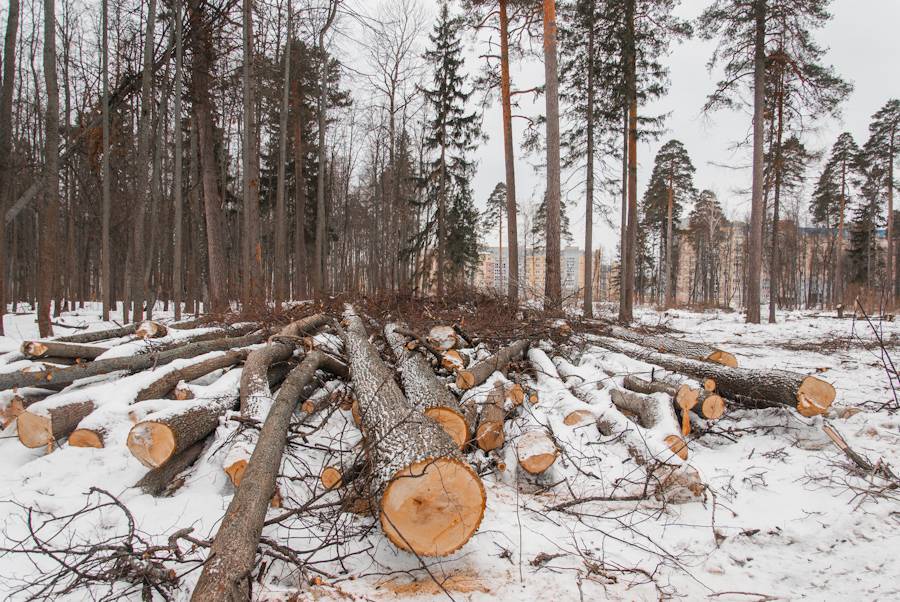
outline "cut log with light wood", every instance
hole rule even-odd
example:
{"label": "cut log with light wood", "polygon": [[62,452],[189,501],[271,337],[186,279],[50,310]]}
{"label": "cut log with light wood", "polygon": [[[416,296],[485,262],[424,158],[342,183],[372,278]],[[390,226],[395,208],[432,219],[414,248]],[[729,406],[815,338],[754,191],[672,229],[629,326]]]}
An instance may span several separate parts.
{"label": "cut log with light wood", "polygon": [[384,329],[384,334],[396,359],[396,363],[407,400],[429,417],[437,422],[450,436],[460,450],[468,442],[473,425],[468,423],[456,398],[443,383],[438,380],[430,365],[422,354],[416,351],[410,351],[406,346],[407,338],[401,332],[406,330],[393,324],[387,324]]}
{"label": "cut log with light wood", "polygon": [[466,390],[479,385],[484,382],[496,371],[504,371],[510,362],[516,361],[522,358],[529,345],[529,340],[518,340],[486,359],[466,369],[457,371],[456,384],[459,389]]}
{"label": "cut log with light wood", "polygon": [[698,379],[713,379],[719,395],[740,405],[758,407],[754,400],[793,407],[803,416],[809,417],[826,413],[835,399],[836,393],[832,385],[816,377],[778,369],[763,369],[733,368],[708,362],[688,359],[678,356],[650,351],[642,347],[606,337],[590,337],[591,341],[609,350],[682,374]]}
{"label": "cut log with light wood", "polygon": [[469,366],[469,355],[461,354],[458,350],[452,349],[443,353],[441,357],[441,366],[449,372],[456,372]]}
{"label": "cut log with light wood", "polygon": [[545,430],[531,430],[521,434],[515,441],[516,456],[519,464],[526,472],[532,475],[541,475],[553,465],[559,455],[559,451],[551,436]]}
{"label": "cut log with light wood", "polygon": [[688,448],[681,434],[681,429],[671,401],[666,394],[646,395],[622,389],[612,389],[610,393],[611,399],[618,409],[627,411],[636,415],[641,426],[648,430],[657,431],[672,451],[684,460],[688,459]]}
{"label": "cut log with light wood", "polygon": [[[126,425],[123,414],[126,410],[119,404],[110,404],[96,409],[78,423],[78,427],[69,434],[68,444],[73,447],[105,448],[109,443],[111,433],[121,425]],[[175,408],[179,408],[183,405],[174,400],[162,399],[155,399],[142,401],[128,405],[127,414],[129,423],[133,425],[152,413]]]}
{"label": "cut log with light wood", "polygon": [[163,375],[159,379],[142,389],[135,398],[135,402],[152,399],[159,399],[165,397],[171,393],[181,381],[191,381],[202,377],[214,371],[230,367],[245,360],[250,352],[246,349],[236,349],[206,360],[192,364],[180,369],[174,370]]}
{"label": "cut log with light wood", "polygon": [[166,410],[151,414],[133,426],[128,434],[127,445],[130,452],[143,464],[149,468],[158,468],[197,442],[203,439],[217,427],[221,416],[227,411],[236,407],[239,399],[239,382],[241,375],[241,368],[226,373],[208,389],[208,397],[195,399],[185,403],[183,407]]}
{"label": "cut log with light wood", "polygon": [[295,370],[291,372],[279,391],[260,431],[258,440],[239,486],[231,501],[213,542],[209,557],[190,599],[195,602],[217,602],[227,600],[245,600],[249,598],[249,582],[256,558],[256,553],[270,501],[276,490],[276,475],[280,467],[291,419],[300,400],[310,395],[317,370],[322,369],[345,378],[349,377],[346,365],[319,351],[311,351]]}
{"label": "cut log with light wood", "polygon": [[80,360],[93,360],[109,349],[105,347],[72,343],[59,342],[51,340],[43,341],[40,340],[36,341],[24,341],[21,345],[21,353],[26,357],[31,359],[52,358],[68,358]]}
{"label": "cut log with light wood", "polygon": [[[274,401],[272,392],[268,384],[267,373],[271,365],[288,360],[293,354],[298,344],[302,344],[303,337],[310,334],[330,321],[330,317],[324,314],[315,314],[288,324],[266,345],[250,353],[246,360],[241,380],[241,415],[244,419],[262,423]],[[236,436],[229,449],[224,462],[224,470],[233,484],[238,486],[255,446],[258,433],[255,429],[242,429]]]}
{"label": "cut log with light wood", "polygon": [[51,446],[59,440],[69,435],[83,418],[90,414],[96,407],[93,400],[80,400],[37,410],[35,405],[21,413],[17,419],[17,432],[20,442],[27,447],[32,448]]}
{"label": "cut log with light wood", "polygon": [[481,411],[475,436],[475,441],[478,447],[486,452],[501,448],[505,441],[504,427],[507,415],[506,403],[507,403],[505,388],[503,382],[497,382],[489,393]]}
{"label": "cut log with light wood", "polygon": [[205,439],[195,443],[161,466],[149,471],[134,485],[145,493],[154,496],[159,496],[167,491],[177,476],[195,463],[202,453],[206,443]]}
{"label": "cut log with light wood", "polygon": [[41,393],[25,393],[21,392],[13,396],[5,406],[0,411],[0,430],[7,428],[13,421],[31,405],[46,398],[51,393],[49,391]]}
{"label": "cut log with light wood", "polygon": [[723,350],[704,344],[681,340],[669,336],[648,334],[614,325],[608,325],[606,328],[608,336],[660,352],[697,360],[716,363],[730,367],[738,367],[737,358],[732,354]]}
{"label": "cut log with light wood", "polygon": [[436,326],[431,328],[426,338],[429,344],[433,346],[440,352],[451,350],[461,346],[462,339],[457,333],[455,329],[451,326]]}
{"label": "cut log with light wood", "polygon": [[161,338],[168,335],[168,328],[163,324],[159,322],[149,320],[140,323],[140,324],[135,331],[136,336],[143,339],[157,338]]}
{"label": "cut log with light wood", "polygon": [[170,363],[176,359],[192,357],[213,351],[221,351],[233,348],[245,347],[265,340],[265,335],[261,330],[244,336],[233,338],[218,338],[214,340],[191,343],[171,350],[98,360],[69,367],[32,372],[0,373],[0,390],[22,387],[44,387],[50,385],[57,387],[64,387],[80,379],[120,371],[135,372]]}
{"label": "cut log with light wood", "polygon": [[371,489],[383,532],[394,545],[422,556],[445,556],[462,547],[478,529],[484,514],[486,497],[482,482],[445,430],[408,402],[375,348],[371,345],[360,317],[348,306],[344,315],[342,336],[350,366],[351,377],[360,410],[361,428],[367,442],[369,458],[372,464]]}
{"label": "cut log with light wood", "polygon": [[664,393],[673,397],[680,408],[693,411],[704,419],[713,420],[720,418],[724,415],[726,407],[724,399],[715,393],[711,393],[705,389],[701,390],[693,389],[686,384],[676,385],[660,380],[649,381],[633,375],[628,375],[624,378],[623,385],[626,389],[645,394]]}

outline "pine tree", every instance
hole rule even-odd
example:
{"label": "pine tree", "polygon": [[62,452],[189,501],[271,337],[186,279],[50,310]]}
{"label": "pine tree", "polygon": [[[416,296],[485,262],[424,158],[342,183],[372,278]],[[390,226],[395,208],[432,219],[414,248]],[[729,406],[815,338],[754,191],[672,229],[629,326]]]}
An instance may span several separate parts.
{"label": "pine tree", "polygon": [[851,206],[856,193],[855,185],[859,177],[859,149],[851,134],[845,132],[840,135],[832,148],[830,156],[818,180],[811,203],[810,209],[814,222],[832,229],[837,228],[832,244],[831,254],[832,258],[832,277],[831,300],[833,304],[843,303],[844,229],[847,209]]}
{"label": "pine tree", "polygon": [[695,252],[696,262],[692,290],[697,292],[704,303],[710,304],[718,300],[721,247],[726,237],[725,227],[728,223],[716,196],[711,190],[704,190],[698,195],[696,203],[689,216],[689,232],[690,240]]}
{"label": "pine tree", "polygon": [[850,226],[850,242],[847,254],[848,281],[872,288],[876,277],[881,270],[881,260],[877,240],[877,229],[883,225],[881,195],[883,189],[884,167],[878,163],[870,165],[861,165],[860,167],[864,174],[860,182],[858,199],[854,206]]}
{"label": "pine tree", "polygon": [[424,142],[425,149],[436,155],[428,164],[427,180],[430,194],[436,205],[437,247],[437,295],[443,296],[445,275],[449,275],[453,278],[461,276],[477,261],[477,213],[474,209],[469,182],[474,171],[474,164],[470,158],[479,130],[476,113],[466,113],[466,104],[473,91],[467,88],[461,37],[464,19],[450,15],[447,2],[443,2],[437,23],[429,37],[430,46],[423,56],[432,69],[432,86],[423,90],[429,111]]}
{"label": "pine tree", "polygon": [[[530,230],[531,235],[534,248],[544,248],[546,240],[545,236],[547,216],[547,194],[545,193],[540,204],[536,207]],[[561,199],[560,210],[560,225],[561,238],[567,245],[571,245],[574,241],[569,218],[567,212],[567,203],[565,199]]]}
{"label": "pine tree", "polygon": [[669,140],[657,153],[650,181],[643,199],[644,224],[656,232],[660,241],[660,257],[663,268],[661,279],[665,294],[664,298],[667,305],[672,305],[675,296],[673,244],[675,224],[680,220],[684,205],[696,196],[696,190],[693,183],[693,176],[695,169],[686,150],[679,140]]}

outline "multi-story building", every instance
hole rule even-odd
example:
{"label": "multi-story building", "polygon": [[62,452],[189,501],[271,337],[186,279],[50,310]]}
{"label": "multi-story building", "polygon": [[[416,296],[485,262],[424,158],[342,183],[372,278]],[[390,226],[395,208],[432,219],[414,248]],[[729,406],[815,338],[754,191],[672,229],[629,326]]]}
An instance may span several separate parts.
{"label": "multi-story building", "polygon": [[[476,287],[501,293],[505,292],[508,284],[508,248],[491,247],[482,247],[480,255],[480,263],[476,271],[475,282]],[[539,298],[543,296],[546,264],[544,252],[535,253],[520,247],[519,260],[519,281],[524,298]],[[575,297],[583,291],[585,284],[585,269],[584,254],[582,250],[573,246],[568,246],[561,251],[561,280],[564,297]],[[591,280],[594,287],[594,297],[599,301],[601,296],[602,252],[598,249],[594,254],[593,276]]]}

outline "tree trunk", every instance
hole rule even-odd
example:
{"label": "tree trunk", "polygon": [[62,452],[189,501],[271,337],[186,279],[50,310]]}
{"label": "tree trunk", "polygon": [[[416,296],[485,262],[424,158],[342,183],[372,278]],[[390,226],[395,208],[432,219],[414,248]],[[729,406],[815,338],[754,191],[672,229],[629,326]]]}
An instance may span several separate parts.
{"label": "tree trunk", "polygon": [[515,185],[515,163],[512,126],[509,38],[507,6],[508,0],[499,0],[499,7],[501,64],[501,96],[503,127],[506,193],[508,258],[508,298],[511,305],[518,305],[519,284],[518,280],[519,275],[516,190]]}
{"label": "tree trunk", "polygon": [[716,363],[731,367],[737,367],[738,363],[736,357],[730,353],[703,343],[696,343],[662,335],[651,335],[613,325],[604,326],[600,327],[604,335],[619,339],[664,353],[682,356],[691,359]]}
{"label": "tree trunk", "polygon": [[559,310],[562,306],[561,275],[560,220],[561,187],[560,178],[560,148],[557,43],[556,0],[543,0],[543,37],[545,80],[546,123],[547,183],[545,246],[545,308],[551,310]]}
{"label": "tree trunk", "polygon": [[389,344],[395,357],[406,397],[412,405],[437,422],[448,433],[460,450],[468,442],[470,433],[474,425],[468,424],[456,399],[446,386],[437,379],[430,365],[422,354],[417,351],[407,349],[407,338],[399,332],[395,324],[387,324],[384,329],[385,337]]}
{"label": "tree trunk", "polygon": [[174,240],[172,281],[174,310],[174,316],[176,320],[181,319],[183,292],[184,285],[183,280],[183,191],[182,182],[183,160],[182,98],[183,82],[183,57],[182,2],[176,2],[174,8],[175,12],[174,21],[176,48],[175,83],[175,94],[174,163],[173,186],[174,207],[173,212],[173,236]]}
{"label": "tree trunk", "polygon": [[588,6],[590,13],[588,37],[587,72],[587,103],[586,107],[587,163],[585,209],[585,238],[584,261],[584,292],[583,315],[588,318],[593,317],[593,271],[592,267],[593,253],[592,243],[593,227],[594,158],[594,63],[594,20],[595,2],[592,0]]}
{"label": "tree trunk", "polygon": [[625,47],[625,58],[626,100],[628,108],[628,222],[626,236],[625,272],[624,282],[619,285],[625,287],[625,312],[620,311],[620,321],[631,322],[633,317],[637,235],[637,91],[635,21],[636,0],[626,0],[625,11],[626,24]]}
{"label": "tree trunk", "polygon": [[764,161],[765,62],[766,6],[767,0],[755,0],[754,9],[755,23],[754,66],[753,137],[753,155],[752,196],[747,280],[746,321],[750,323],[760,323],[760,299],[763,239],[764,203],[763,197]]}
{"label": "tree trunk", "polygon": [[755,400],[793,407],[804,416],[813,416],[826,413],[835,398],[835,391],[832,385],[815,377],[777,369],[762,369],[734,368],[651,351],[639,346],[604,337],[592,337],[591,341],[607,349],[647,363],[658,365],[668,370],[703,380],[711,379],[720,395],[741,405],[759,407]]}
{"label": "tree trunk", "polygon": [[705,389],[693,390],[687,385],[678,386],[661,380],[648,381],[633,375],[626,375],[623,384],[626,389],[643,394],[664,393],[672,397],[682,410],[692,410],[702,418],[712,420],[720,418],[724,413],[726,408],[724,400],[718,395]]}
{"label": "tree trunk", "polygon": [[52,339],[56,342],[83,343],[89,343],[124,337],[134,334],[138,325],[133,322],[124,326],[117,328],[105,330],[92,331],[78,334],[59,337]]}
{"label": "tree trunk", "polygon": [[369,342],[362,321],[349,306],[345,312],[343,338],[360,413],[361,429],[366,439],[373,468],[371,489],[384,533],[395,546],[422,556],[445,556],[462,547],[479,527],[485,508],[485,493],[482,483],[445,431],[409,404],[375,349]]}
{"label": "tree trunk", "polygon": [[256,553],[270,501],[275,492],[276,481],[292,416],[299,401],[309,396],[317,369],[323,369],[345,378],[348,376],[346,366],[334,359],[317,351],[312,351],[290,375],[282,386],[259,434],[259,441],[254,450],[243,479],[225,514],[214,540],[208,560],[193,592],[191,600],[195,602],[217,602],[229,600],[246,600],[249,594],[249,578],[255,564]]}
{"label": "tree trunk", "polygon": [[470,389],[483,383],[496,371],[504,371],[510,362],[516,361],[522,358],[530,343],[528,340],[523,339],[517,341],[502,349],[495,354],[465,370],[461,370],[457,373],[456,382],[457,387],[462,390]]}
{"label": "tree trunk", "polygon": [[206,441],[200,440],[161,466],[148,471],[134,486],[141,489],[145,493],[155,497],[163,494],[174,480],[176,476],[191,466],[199,457],[205,447]]}
{"label": "tree trunk", "polygon": [[307,274],[308,268],[306,234],[306,199],[305,158],[306,154],[303,139],[303,88],[301,79],[298,75],[295,99],[294,163],[295,197],[295,221],[294,298],[298,300],[304,299],[308,293],[307,285],[308,281]]}
{"label": "tree trunk", "polygon": [[664,440],[673,453],[683,460],[688,460],[688,449],[680,434],[677,418],[674,411],[672,403],[667,396],[663,398],[619,389],[613,389],[610,394],[613,403],[620,411],[624,410],[636,415],[641,426]]}
{"label": "tree trunk", "polygon": [[40,206],[38,219],[40,227],[39,238],[38,309],[37,315],[40,337],[47,337],[53,334],[50,315],[50,306],[56,269],[55,247],[58,215],[59,193],[59,93],[56,68],[56,29],[55,0],[44,0],[44,27],[43,64],[47,95],[47,101],[45,121],[45,152],[44,197]]}
{"label": "tree trunk", "polygon": [[217,370],[228,368],[245,360],[250,353],[248,349],[236,349],[210,359],[189,365],[183,368],[168,372],[152,383],[140,390],[135,398],[135,402],[153,399],[161,399],[170,394],[180,382],[195,380]]}
{"label": "tree trunk", "polygon": [[[16,66],[16,42],[19,19],[19,0],[10,0],[9,5],[3,55],[2,89],[0,87],[0,216],[5,215],[14,187],[12,179],[12,111]],[[4,335],[3,319],[7,306],[7,264],[6,223],[0,223],[0,336]]]}
{"label": "tree trunk", "polygon": [[245,305],[262,302],[263,298],[262,281],[262,251],[260,245],[259,220],[259,155],[257,146],[256,121],[256,90],[257,84],[254,65],[255,57],[253,47],[254,41],[252,7],[252,0],[243,0],[243,141],[243,180],[244,248],[243,301]]}
{"label": "tree trunk", "polygon": [[673,280],[674,271],[673,267],[673,245],[674,227],[673,223],[674,201],[674,193],[672,179],[672,175],[670,172],[667,194],[667,207],[665,263],[665,305],[667,308],[674,305],[675,297],[675,284]]}
{"label": "tree trunk", "polygon": [[619,310],[618,319],[622,322],[630,322],[626,315],[627,304],[625,300],[625,267],[627,251],[628,195],[628,120],[629,114],[627,101],[623,107],[622,144],[622,171],[620,229],[619,264]]}
{"label": "tree trunk", "polygon": [[107,347],[62,342],[52,341],[25,341],[20,345],[21,353],[27,358],[33,359],[44,358],[72,358],[78,360],[93,360],[108,350]]}
{"label": "tree trunk", "polygon": [[319,78],[319,88],[317,96],[318,110],[318,163],[316,197],[317,201],[315,239],[315,250],[313,274],[313,288],[316,296],[320,296],[324,293],[323,270],[326,214],[325,203],[325,177],[326,155],[325,145],[327,121],[327,89],[328,55],[326,54],[325,37],[336,15],[338,0],[330,0],[328,16],[324,25],[319,34],[318,45],[321,64]]}
{"label": "tree trunk", "polygon": [[[288,272],[287,235],[288,227],[285,196],[286,184],[286,174],[289,102],[291,82],[291,42],[292,14],[291,3],[287,2],[287,31],[284,55],[284,79],[282,93],[282,102],[279,115],[279,156],[277,174],[275,216],[274,222],[275,236],[274,263],[274,299],[276,308],[281,308],[280,304],[288,299]],[[298,188],[303,184],[298,177],[296,184]]]}

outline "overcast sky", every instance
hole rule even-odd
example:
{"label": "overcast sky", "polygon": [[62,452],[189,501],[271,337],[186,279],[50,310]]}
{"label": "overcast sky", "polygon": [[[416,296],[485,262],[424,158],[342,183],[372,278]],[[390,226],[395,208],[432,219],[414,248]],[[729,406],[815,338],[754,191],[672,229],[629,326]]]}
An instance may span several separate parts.
{"label": "overcast sky", "polygon": [[[716,192],[730,219],[745,219],[749,212],[749,197],[739,191],[750,189],[749,152],[734,149],[735,142],[746,137],[750,127],[750,112],[720,111],[708,116],[701,115],[702,105],[718,77],[708,72],[706,65],[715,43],[694,39],[673,48],[667,60],[670,70],[671,88],[666,96],[644,109],[648,114],[669,113],[666,133],[659,141],[638,144],[638,196],[643,195],[656,151],[666,141],[675,137],[684,143],[696,168],[695,183],[699,189],[708,188]],[[854,91],[844,104],[840,120],[827,119],[817,122],[817,131],[809,133],[804,141],[811,150],[827,151],[840,132],[849,130],[860,145],[865,141],[870,117],[890,98],[900,98],[900,0],[837,0],[832,3],[833,19],[815,38],[829,49],[827,59],[845,79],[853,83]],[[474,182],[476,200],[480,208],[497,182],[505,179],[500,106],[497,102],[484,113],[484,129],[490,140],[477,151],[478,169]],[[536,172],[533,166],[543,162],[543,157],[526,157],[519,151],[516,163],[517,196],[521,207],[539,200],[545,187],[543,171]],[[572,177],[568,189],[564,186],[563,194],[571,200],[569,215],[576,244],[583,248],[584,224],[583,194],[574,184],[580,178]],[[512,75],[514,88],[527,88],[543,81],[543,63],[536,62],[514,65]],[[594,244],[602,246],[607,259],[616,249],[617,231],[600,223],[594,230]],[[683,0],[678,12],[681,17],[693,19],[709,4],[706,0]],[[814,165],[808,175],[809,184],[801,205],[805,204],[821,165]],[[524,120],[514,121],[515,145],[521,144]],[[523,112],[544,113],[542,97],[534,107],[524,103]],[[617,224],[619,218],[618,199],[602,199],[613,204],[611,217]],[[470,60],[470,68],[475,69],[478,61]],[[479,49],[470,48],[473,55]]]}

